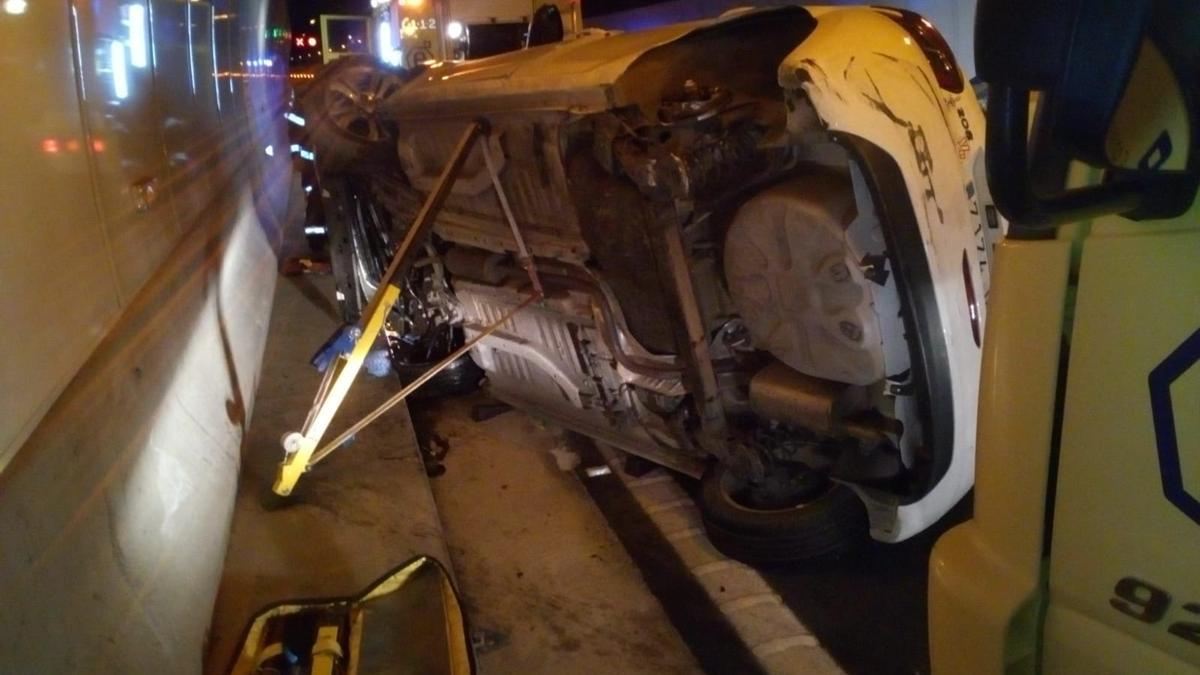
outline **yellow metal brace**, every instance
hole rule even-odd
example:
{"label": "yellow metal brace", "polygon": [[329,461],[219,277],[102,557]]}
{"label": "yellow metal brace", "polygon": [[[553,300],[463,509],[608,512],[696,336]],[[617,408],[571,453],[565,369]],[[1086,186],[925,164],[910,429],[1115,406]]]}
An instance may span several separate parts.
{"label": "yellow metal brace", "polygon": [[477,139],[488,132],[486,122],[478,121],[473,123],[465,130],[442,173],[393,257],[361,319],[354,346],[350,353],[339,356],[329,366],[301,432],[286,433],[282,440],[285,456],[278,469],[272,491],[281,496],[288,496],[302,475],[356,433],[403,400],[413,391],[470,350],[473,346],[508,322],[514,314],[543,297],[535,269],[501,186],[494,162],[484,144],[483,149],[485,162],[514,234],[522,259],[533,285],[533,294],[494,323],[479,328],[480,333],[449,355],[368,415],[322,447],[321,441],[356,377],[370,349],[383,329],[387,317],[402,292],[395,283],[401,269],[405,269],[420,242],[426,238],[440,209]]}
{"label": "yellow metal brace", "polygon": [[319,626],[316,638],[311,651],[312,658],[311,675],[335,675],[337,666],[344,656],[339,640],[339,627],[335,624]]}
{"label": "yellow metal brace", "polygon": [[440,210],[477,139],[488,131],[485,122],[475,121],[465,129],[439,179],[420,210],[394,255],[360,321],[360,333],[350,354],[337,359],[330,365],[302,430],[285,434],[283,441],[285,457],[278,470],[272,491],[281,496],[289,495],[302,474],[309,468],[311,458],[360,369],[368,352],[373,345],[401,291],[395,283],[401,269],[405,269],[421,242],[427,237]]}
{"label": "yellow metal brace", "polygon": [[328,428],[361,368],[368,353],[382,329],[388,313],[400,295],[400,289],[391,284],[381,286],[364,314],[366,322],[350,353],[339,357],[330,364],[326,376],[326,381],[314,402],[313,411],[301,432],[290,432],[283,437],[283,445],[286,453],[277,473],[273,491],[282,496],[289,495],[300,477],[308,468],[310,459]]}

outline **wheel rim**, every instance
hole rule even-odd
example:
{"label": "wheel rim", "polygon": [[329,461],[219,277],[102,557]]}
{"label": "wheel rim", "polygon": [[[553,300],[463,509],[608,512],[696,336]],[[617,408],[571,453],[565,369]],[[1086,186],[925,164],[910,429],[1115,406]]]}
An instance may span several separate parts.
{"label": "wheel rim", "polygon": [[364,65],[347,68],[336,74],[325,91],[325,103],[329,118],[339,130],[358,139],[369,142],[380,142],[386,140],[392,135],[390,125],[380,116],[379,105],[401,87],[401,81],[395,76],[372,67]]}
{"label": "wheel rim", "polygon": [[777,469],[759,484],[738,477],[728,470],[724,471],[718,483],[723,497],[734,507],[744,511],[757,513],[791,511],[805,508],[826,496],[836,486],[823,475],[801,466],[787,465]]}

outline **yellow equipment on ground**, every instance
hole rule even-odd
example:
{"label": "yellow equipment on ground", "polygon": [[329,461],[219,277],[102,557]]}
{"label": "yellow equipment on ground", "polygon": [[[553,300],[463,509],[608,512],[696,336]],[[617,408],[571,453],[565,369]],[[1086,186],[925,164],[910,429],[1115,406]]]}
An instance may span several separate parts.
{"label": "yellow equipment on ground", "polygon": [[396,672],[401,673],[443,673],[447,675],[467,675],[475,670],[464,614],[456,592],[446,570],[433,558],[419,557],[390,571],[357,597],[281,602],[263,610],[251,620],[243,635],[241,646],[229,668],[228,675],[252,675],[262,673],[304,672],[319,675]]}

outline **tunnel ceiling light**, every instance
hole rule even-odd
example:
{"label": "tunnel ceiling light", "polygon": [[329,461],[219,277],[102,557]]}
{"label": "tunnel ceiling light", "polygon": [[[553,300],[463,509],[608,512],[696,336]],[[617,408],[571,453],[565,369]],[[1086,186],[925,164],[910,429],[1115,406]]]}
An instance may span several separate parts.
{"label": "tunnel ceiling light", "polygon": [[114,94],[119,101],[127,98],[129,94],[127,59],[124,42],[115,40],[110,43],[110,60]]}
{"label": "tunnel ceiling light", "polygon": [[3,7],[5,13],[12,15],[20,15],[25,13],[28,7],[27,0],[4,0]]}
{"label": "tunnel ceiling light", "polygon": [[127,6],[127,18],[129,35],[128,44],[130,52],[129,56],[130,64],[137,68],[145,68],[148,64],[148,49],[146,11],[146,6],[136,3]]}

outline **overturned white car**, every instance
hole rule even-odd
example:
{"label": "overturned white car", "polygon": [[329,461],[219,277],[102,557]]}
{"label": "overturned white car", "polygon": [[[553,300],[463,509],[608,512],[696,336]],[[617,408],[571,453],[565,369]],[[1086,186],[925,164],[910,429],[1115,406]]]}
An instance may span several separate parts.
{"label": "overturned white car", "polygon": [[837,553],[867,533],[882,541],[901,541],[935,522],[969,489],[972,479],[978,374],[991,244],[1001,227],[982,181],[983,119],[977,102],[941,36],[917,14],[884,8],[791,8],[734,12],[713,20],[626,34],[588,32],[568,41],[479,60],[398,73],[356,60],[336,65],[315,84],[308,109],[326,188],[338,289],[351,315],[361,307],[469,123],[487,122],[486,153],[475,147],[439,213],[422,257],[410,269],[387,332],[393,360],[401,372],[441,356],[523,302],[530,285],[513,232],[518,225],[546,296],[476,344],[471,355],[493,396],[601,441],[703,480],[702,508],[713,543],[732,556],[761,563]]}

